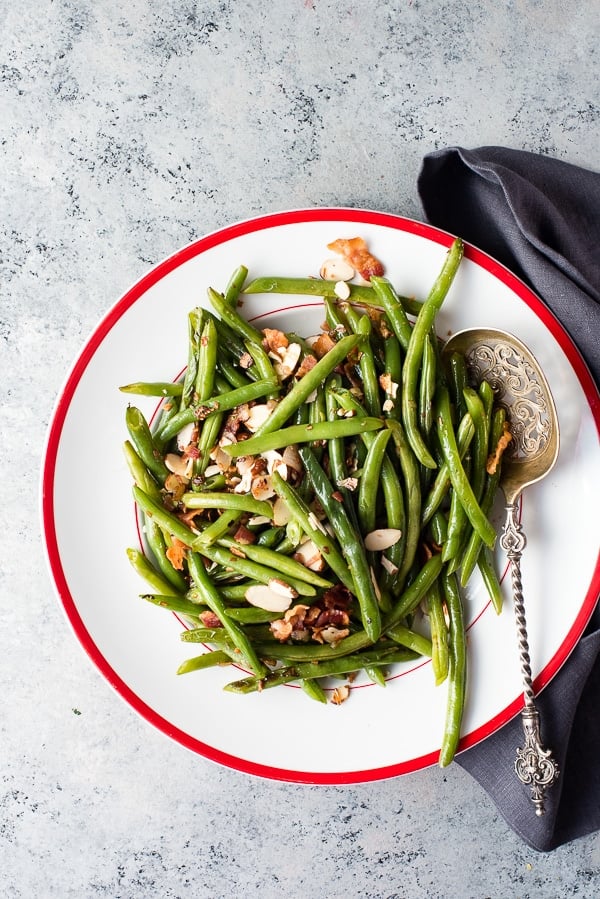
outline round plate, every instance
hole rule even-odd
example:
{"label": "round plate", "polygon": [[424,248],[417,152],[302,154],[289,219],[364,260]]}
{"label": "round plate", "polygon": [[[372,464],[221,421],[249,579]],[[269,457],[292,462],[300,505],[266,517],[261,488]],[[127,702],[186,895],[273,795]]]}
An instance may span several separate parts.
{"label": "round plate", "polygon": [[[175,616],[138,599],[147,588],[128,564],[125,547],[137,545],[136,519],[122,446],[127,434],[123,417],[128,400],[117,387],[138,380],[157,381],[176,377],[187,359],[187,311],[205,301],[208,286],[223,290],[233,269],[246,264],[252,277],[264,275],[314,276],[330,253],[326,245],[338,237],[363,236],[400,294],[424,297],[438,275],[452,236],[421,223],[367,210],[313,209],[280,213],[243,222],[204,237],[161,263],[126,293],[100,323],[77,360],[60,395],[49,431],[42,483],[43,524],[50,568],[62,605],[78,639],[107,680],[136,711],[171,738],[205,757],[246,772],[285,781],[331,784],[369,781],[407,773],[436,763],[445,716],[446,686],[435,687],[429,662],[399,666],[385,688],[360,683],[341,706],[316,704],[294,685],[244,697],[224,692],[221,687],[233,678],[231,669],[217,668],[177,677],[177,665],[198,651],[178,640],[182,626]],[[559,670],[580,637],[600,591],[597,518],[600,499],[599,396],[582,358],[560,324],[537,297],[504,267],[470,245],[437,322],[440,337],[467,326],[501,327],[514,333],[530,347],[543,368],[555,398],[560,421],[562,452],[549,477],[526,491],[521,517],[528,540],[522,566],[536,690],[542,689]],[[485,738],[516,714],[522,705],[518,652],[510,599],[499,617],[493,612],[476,574],[464,600],[469,628],[469,676],[461,750]],[[263,295],[245,298],[243,314],[259,323],[312,335],[323,321],[322,305],[313,298]],[[157,401],[134,398],[144,413],[151,417]]]}

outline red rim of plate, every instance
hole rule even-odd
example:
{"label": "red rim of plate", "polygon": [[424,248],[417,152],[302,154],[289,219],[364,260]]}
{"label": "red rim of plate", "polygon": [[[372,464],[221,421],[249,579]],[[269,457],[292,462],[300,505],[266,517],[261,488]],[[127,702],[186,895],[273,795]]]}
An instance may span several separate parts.
{"label": "red rim of plate", "polygon": [[[275,213],[240,222],[207,235],[162,261],[126,292],[98,325],[76,361],[59,396],[49,428],[41,482],[41,510],[48,562],[58,595],[68,619],[79,641],[95,665],[116,691],[144,718],[159,730],[188,749],[222,765],[253,775],[280,781],[311,784],[338,785],[380,780],[420,770],[437,762],[437,751],[404,762],[372,769],[343,772],[305,772],[280,768],[253,762],[221,751],[189,735],[158,714],[130,689],[109,664],[82,621],[67,583],[60,556],[54,518],[54,479],[61,435],[67,413],[79,383],[97,349],[124,313],[151,287],[169,273],[197,255],[239,236],[284,225],[338,220],[377,225],[417,235],[444,246],[450,246],[454,236],[424,223],[394,215],[359,209],[343,208],[312,208]],[[524,283],[496,260],[468,243],[465,247],[465,257],[482,267],[512,290],[536,314],[564,351],[582,387],[600,433],[600,394],[578,349],[554,315]],[[577,644],[594,609],[600,590],[600,552],[591,582],[576,618],[559,649],[535,680],[535,691],[543,689],[557,673]],[[488,737],[517,714],[523,705],[520,696],[490,720],[462,738],[459,749],[463,751]]]}

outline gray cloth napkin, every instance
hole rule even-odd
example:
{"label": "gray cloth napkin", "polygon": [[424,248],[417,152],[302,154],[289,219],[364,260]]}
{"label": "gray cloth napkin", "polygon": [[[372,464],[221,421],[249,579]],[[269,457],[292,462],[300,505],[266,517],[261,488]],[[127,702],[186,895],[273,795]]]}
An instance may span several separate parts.
{"label": "gray cloth napkin", "polygon": [[[430,223],[459,236],[496,258],[526,282],[555,314],[579,348],[598,384],[600,379],[600,175],[549,157],[498,147],[485,147],[472,150],[452,147],[425,156],[417,183],[425,215]],[[559,781],[548,791],[545,816],[536,818],[528,787],[521,785],[512,771],[516,748],[523,745],[522,724],[518,716],[481,744],[459,755],[456,761],[483,786],[510,827],[530,846],[543,852],[600,829],[600,607],[598,605],[582,638],[559,673],[538,698],[544,746],[551,747],[561,770]]]}

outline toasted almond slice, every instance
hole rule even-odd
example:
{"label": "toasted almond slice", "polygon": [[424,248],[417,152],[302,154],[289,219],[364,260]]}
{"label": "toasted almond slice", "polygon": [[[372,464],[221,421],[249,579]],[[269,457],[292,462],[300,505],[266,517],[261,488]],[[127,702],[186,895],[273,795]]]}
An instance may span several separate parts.
{"label": "toasted almond slice", "polygon": [[194,430],[198,424],[194,421],[186,425],[178,432],[176,440],[179,450],[182,451],[188,446],[191,441]]}
{"label": "toasted almond slice", "polygon": [[204,475],[206,478],[210,478],[214,476],[219,474],[221,470],[217,464],[207,466],[206,471],[205,469]]}
{"label": "toasted almond slice", "polygon": [[302,542],[296,551],[293,557],[307,568],[316,572],[322,571],[325,567],[325,562],[318,548],[312,540],[309,539]]}
{"label": "toasted almond slice", "polygon": [[349,299],[351,291],[349,286],[344,280],[340,280],[335,283],[334,291],[337,297],[342,300],[346,300]]}
{"label": "toasted almond slice", "polygon": [[355,275],[355,270],[348,262],[340,258],[328,258],[322,265],[320,271],[320,277],[328,281],[347,281],[352,279]]}
{"label": "toasted almond slice", "polygon": [[343,685],[335,688],[332,694],[331,702],[336,705],[340,705],[349,698],[350,693],[350,689],[347,685]]}
{"label": "toasted almond slice", "polygon": [[261,454],[267,463],[267,470],[270,475],[276,470],[285,481],[287,478],[287,467],[284,461],[282,454],[275,450],[269,450]]}
{"label": "toasted almond slice", "polygon": [[258,516],[254,516],[248,520],[247,525],[250,527],[256,527],[264,525],[270,524],[271,520],[265,516],[261,515],[256,515]]}
{"label": "toasted almond slice", "polygon": [[273,506],[273,524],[277,527],[286,525],[291,519],[291,513],[286,503],[281,497],[277,497]]}
{"label": "toasted almond slice", "polygon": [[382,555],[381,560],[382,567],[391,575],[393,576],[398,573],[399,569],[395,564],[384,555]]}
{"label": "toasted almond slice", "polygon": [[275,371],[282,380],[291,376],[297,365],[301,354],[301,345],[293,341],[285,350],[280,362],[274,365]]}
{"label": "toasted almond slice", "polygon": [[297,591],[286,582],[278,578],[273,578],[269,580],[268,587],[274,592],[279,595],[292,599],[296,598],[298,595]]}
{"label": "toasted almond slice", "polygon": [[284,462],[288,468],[291,468],[300,473],[303,469],[302,462],[296,445],[288,445],[283,451],[282,457]]}
{"label": "toasted almond slice", "polygon": [[243,495],[248,493],[251,491],[253,480],[252,470],[248,469],[243,475],[239,482],[235,485],[234,489],[234,493]]}
{"label": "toasted almond slice", "polygon": [[167,469],[173,473],[178,475],[183,478],[188,479],[188,464],[191,460],[182,458],[180,455],[173,453],[168,453],[165,457],[164,462]]}
{"label": "toasted almond slice", "polygon": [[364,541],[366,549],[370,551],[384,551],[399,541],[402,535],[402,531],[396,528],[384,528],[377,529],[367,534]]}
{"label": "toasted almond slice", "polygon": [[253,433],[268,419],[271,411],[266,404],[256,404],[250,408],[248,419],[246,420],[245,425],[248,430]]}
{"label": "toasted almond slice", "polygon": [[255,457],[251,455],[245,456],[239,456],[235,461],[235,465],[239,474],[243,476],[247,471],[251,470],[255,462]]}
{"label": "toasted almond slice", "polygon": [[275,613],[284,612],[290,607],[293,597],[286,597],[272,590],[269,586],[260,584],[251,586],[246,590],[245,597],[248,603],[253,606]]}
{"label": "toasted almond slice", "polygon": [[254,498],[261,501],[269,499],[275,495],[275,491],[272,486],[271,477],[268,475],[262,474],[257,476],[252,480],[250,489]]}

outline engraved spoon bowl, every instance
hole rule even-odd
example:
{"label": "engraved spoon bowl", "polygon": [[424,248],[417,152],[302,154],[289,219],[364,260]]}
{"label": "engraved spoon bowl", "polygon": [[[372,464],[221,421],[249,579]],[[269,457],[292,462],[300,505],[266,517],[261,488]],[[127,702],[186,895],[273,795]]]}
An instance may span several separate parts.
{"label": "engraved spoon bowl", "polygon": [[470,328],[456,333],[443,345],[442,356],[448,358],[454,351],[464,354],[470,380],[475,384],[486,379],[494,390],[496,401],[506,409],[512,440],[502,460],[501,486],[506,502],[506,520],[500,542],[510,563],[514,608],[517,630],[524,697],[524,706],[521,714],[525,740],[524,746],[517,749],[515,771],[521,782],[529,786],[537,815],[544,815],[545,790],[554,783],[559,775],[558,767],[549,750],[544,749],[541,742],[539,713],[535,705],[521,574],[520,561],[526,542],[519,515],[519,500],[523,490],[547,475],[555,464],[559,450],[559,429],[557,413],[549,386],[537,361],[529,349],[512,334],[496,329]]}

